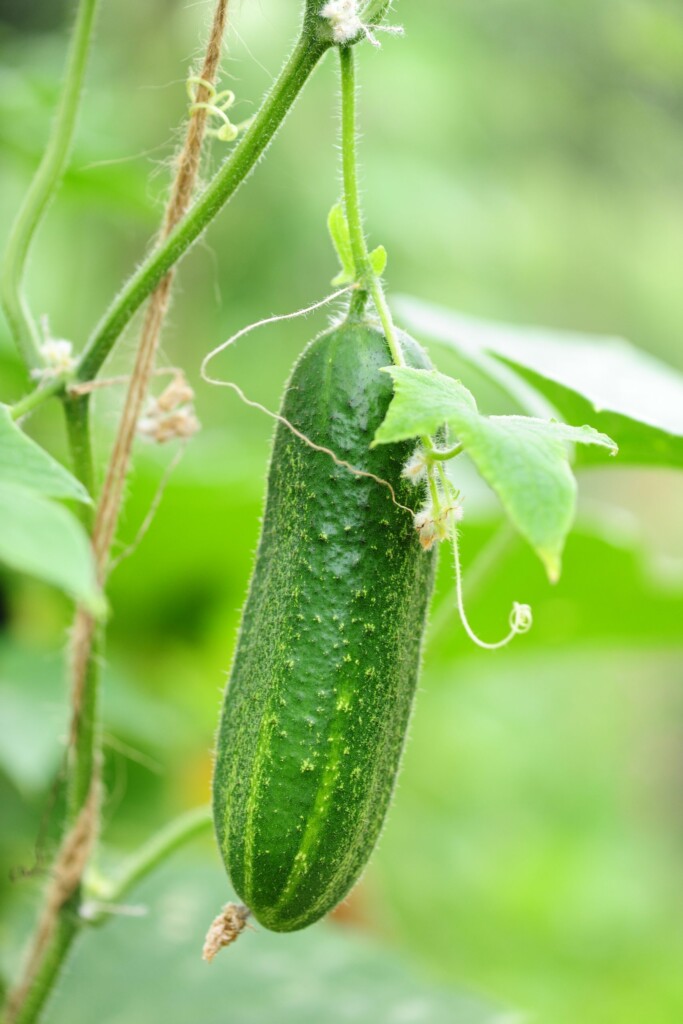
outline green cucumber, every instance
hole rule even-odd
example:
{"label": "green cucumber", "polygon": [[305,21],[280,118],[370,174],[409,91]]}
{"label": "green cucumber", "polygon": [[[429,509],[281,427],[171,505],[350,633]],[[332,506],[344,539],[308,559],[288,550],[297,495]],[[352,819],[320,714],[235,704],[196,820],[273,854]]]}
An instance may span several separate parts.
{"label": "green cucumber", "polygon": [[[377,841],[395,782],[418,674],[421,642],[434,573],[434,554],[422,551],[409,512],[396,506],[387,487],[336,464],[329,455],[312,449],[279,422],[275,436],[262,532],[219,729],[213,789],[215,826],[220,849],[234,889],[261,924],[274,931],[293,931],[313,923],[343,899],[360,875]],[[347,462],[392,484],[398,501],[408,505],[415,493],[400,473],[414,446],[410,443],[368,448],[393,396],[391,378],[379,370],[391,362],[385,337],[365,322],[346,322],[314,340],[300,357],[287,388],[280,413],[303,434]],[[427,357],[414,341],[400,337],[408,365],[427,367]]]}

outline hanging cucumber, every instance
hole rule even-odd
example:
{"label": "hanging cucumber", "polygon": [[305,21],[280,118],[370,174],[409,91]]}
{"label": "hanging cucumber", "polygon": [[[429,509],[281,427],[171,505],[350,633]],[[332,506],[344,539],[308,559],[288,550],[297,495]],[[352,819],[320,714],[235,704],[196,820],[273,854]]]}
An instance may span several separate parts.
{"label": "hanging cucumber", "polygon": [[[263,925],[275,931],[292,931],[313,923],[343,899],[363,870],[380,833],[398,769],[418,673],[421,642],[433,579],[434,553],[422,551],[410,514],[394,502],[389,489],[367,476],[357,476],[302,441],[280,422],[275,435],[262,533],[220,724],[213,789],[215,826],[223,858],[236,892]],[[400,474],[413,445],[398,444],[370,450],[369,446],[392,398],[392,379],[379,370],[392,359],[383,333],[365,322],[347,322],[314,340],[300,357],[286,390],[281,415],[312,441],[335,452],[343,460],[392,484],[398,502],[407,503],[412,490]],[[420,347],[405,335],[400,338],[406,363],[419,368],[430,365]]]}

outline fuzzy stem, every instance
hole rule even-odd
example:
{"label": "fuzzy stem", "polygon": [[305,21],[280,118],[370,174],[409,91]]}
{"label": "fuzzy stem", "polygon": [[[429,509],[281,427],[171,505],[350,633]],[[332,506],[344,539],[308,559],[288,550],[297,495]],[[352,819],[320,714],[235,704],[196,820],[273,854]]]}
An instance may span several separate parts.
{"label": "fuzzy stem", "polygon": [[451,460],[463,452],[464,448],[461,442],[449,449],[443,450],[432,448],[429,453],[429,461],[440,462]]}
{"label": "fuzzy stem", "polygon": [[48,399],[61,392],[68,382],[66,377],[56,377],[50,379],[26,395],[8,408],[12,419],[19,419],[31,413]]}
{"label": "fuzzy stem", "polygon": [[[136,431],[153,372],[158,346],[170,301],[174,275],[171,270],[159,283],[151,297],[146,313],[122,415],[96,515],[93,531],[93,544],[98,571],[103,582],[106,576],[110,552],[117,525]],[[195,188],[206,127],[207,111],[201,100],[208,96],[207,86],[200,83],[188,126],[184,145],[177,162],[175,177],[166,210],[161,234],[162,240],[169,237],[188,211]],[[217,0],[211,34],[199,78],[200,82],[212,87],[217,75],[227,14],[227,0]]]}
{"label": "fuzzy stem", "polygon": [[357,128],[355,66],[353,50],[350,46],[340,48],[340,55],[342,90],[342,161],[344,192],[344,202],[352,253],[357,277],[362,281],[373,273],[369,263],[368,248],[363,227],[358,180],[357,153]]}
{"label": "fuzzy stem", "polygon": [[126,284],[93,333],[78,364],[77,375],[80,380],[91,380],[96,376],[117,339],[142,303],[179,259],[185,254],[243,182],[267,148],[311,73],[330,44],[315,35],[311,29],[305,29],[286,64],[249,128],[226,161],[184,218],[174,229],[145,259]]}
{"label": "fuzzy stem", "polygon": [[62,966],[80,929],[80,923],[73,909],[70,914],[63,913],[59,916],[54,932],[39,967],[28,990],[24,995],[21,1004],[15,1008],[11,1000],[7,1006],[3,1024],[33,1024],[38,1021],[47,1000],[56,982]]}
{"label": "fuzzy stem", "polygon": [[[94,495],[96,488],[90,432],[90,406],[85,396],[72,396],[65,395],[63,405],[69,445],[74,472],[90,495]],[[81,517],[88,531],[92,528],[93,508],[89,505],[82,505]]]}
{"label": "fuzzy stem", "polygon": [[[95,905],[88,915],[86,903],[86,916],[89,923],[96,925],[106,921],[116,909],[116,905],[141,881],[179,848],[192,839],[212,826],[211,808],[207,805],[189,811],[172,821],[147,841],[125,862],[119,875],[111,884],[104,886],[102,892],[99,884],[91,894]],[[105,902],[99,902],[103,897]]]}
{"label": "fuzzy stem", "polygon": [[94,21],[98,0],[80,0],[77,17],[68,57],[65,81],[50,137],[40,164],[11,229],[0,276],[0,296],[10,329],[19,350],[27,366],[36,368],[40,363],[40,335],[22,290],[27,261],[32,240],[64,172],[71,148],[88,57],[92,41]]}
{"label": "fuzzy stem", "polygon": [[404,366],[405,362],[391,314],[380,278],[376,275],[370,263],[363,226],[358,185],[356,140],[357,132],[355,58],[352,45],[339,48],[341,72],[343,170],[346,212],[354,261],[361,286],[371,293],[395,365]]}
{"label": "fuzzy stem", "polygon": [[[67,808],[66,831],[53,868],[39,923],[32,940],[24,976],[10,998],[10,1020],[33,1021],[31,1006],[37,1016],[56,978],[75,934],[64,920],[80,902],[81,882],[99,827],[100,726],[100,664],[101,628],[86,610],[78,608],[71,639],[72,715],[67,764]],[[104,584],[136,427],[154,365],[156,351],[170,296],[173,275],[167,275],[158,285],[146,317],[120,425],[93,527],[93,546],[99,583]],[[206,109],[196,107],[190,118],[185,145],[179,159],[161,234],[167,236],[188,210],[195,184],[206,123]],[[94,487],[88,412],[88,396],[64,397],[68,431],[75,471],[90,491]],[[217,0],[211,34],[202,71],[203,80],[212,84],[217,71],[227,12],[227,0]]]}

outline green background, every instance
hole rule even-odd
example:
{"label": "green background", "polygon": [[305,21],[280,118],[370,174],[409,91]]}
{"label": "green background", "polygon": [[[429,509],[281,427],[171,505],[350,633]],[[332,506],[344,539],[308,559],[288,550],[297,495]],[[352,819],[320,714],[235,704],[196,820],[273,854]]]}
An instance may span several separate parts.
{"label": "green background", "polygon": [[[292,939],[250,933],[205,974],[196,960],[207,923],[229,896],[211,841],[197,843],[139,894],[151,912],[85,937],[53,1009],[54,1021],[258,1020],[457,1021],[529,1020],[546,1024],[672,1024],[683,1019],[683,649],[683,480],[674,471],[621,469],[617,465],[581,470],[579,516],[558,586],[548,586],[539,562],[517,541],[470,589],[470,618],[486,639],[501,636],[512,599],[534,605],[535,629],[501,653],[476,652],[464,639],[454,611],[448,559],[444,557],[405,766],[382,842],[359,888],[334,922]],[[680,258],[683,222],[683,14],[673,1],[401,0],[394,11],[407,36],[363,49],[360,63],[363,184],[369,237],[389,249],[388,287],[478,316],[622,335],[682,370]],[[262,164],[184,264],[164,343],[163,363],[187,368],[203,428],[175,470],[149,534],[113,575],[105,692],[106,787],[104,863],[209,794],[213,732],[258,532],[271,423],[228,393],[197,382],[203,354],[250,321],[322,298],[337,268],[324,223],[339,190],[336,67],[329,54]],[[121,0],[103,4],[73,163],[37,241],[28,279],[33,308],[49,312],[53,333],[79,346],[155,233],[186,103],[184,79],[198,55],[211,4]],[[71,610],[55,592],[24,577],[0,574],[0,660],[3,970],[14,970],[41,880],[21,876],[33,864],[36,835],[42,864],[60,811],[53,793],[65,727],[64,631]],[[42,151],[61,76],[71,4],[0,2],[0,233],[3,237]],[[244,0],[234,6],[222,81],[237,92],[236,118],[248,117],[279,67],[297,24],[296,3]],[[253,334],[214,367],[273,409],[296,353],[327,320],[323,314]],[[121,548],[134,538],[173,452],[139,444],[120,533]],[[466,494],[462,560],[471,566],[500,523],[497,505],[474,485]],[[19,398],[27,383],[0,320],[1,400]],[[58,409],[51,407],[30,421],[33,435],[60,456],[65,445]],[[114,387],[97,399],[98,451],[105,458],[121,395]],[[106,372],[126,372],[136,335],[131,328]],[[462,373],[487,412],[506,412],[475,376]],[[436,349],[432,353],[446,373],[463,369]],[[214,142],[206,174],[226,150]]]}

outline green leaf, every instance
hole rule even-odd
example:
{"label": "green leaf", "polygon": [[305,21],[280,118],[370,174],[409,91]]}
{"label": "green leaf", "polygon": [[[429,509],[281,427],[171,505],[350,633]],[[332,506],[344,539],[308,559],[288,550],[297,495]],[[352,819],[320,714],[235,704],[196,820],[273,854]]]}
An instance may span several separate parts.
{"label": "green leaf", "polygon": [[[503,370],[516,372],[518,385],[529,384],[552,405],[563,418],[577,422],[589,420],[619,444],[620,464],[661,465],[683,467],[683,375],[621,338],[586,335],[534,327],[523,327],[489,322],[470,317],[405,296],[398,299],[396,305],[402,319],[409,328],[451,348],[486,372],[481,357],[492,358]],[[579,454],[579,461],[594,461],[595,453],[589,448]],[[495,371],[490,375],[500,383]]]}
{"label": "green leaf", "polygon": [[356,271],[351,244],[349,229],[342,202],[333,206],[328,216],[328,230],[334,247],[343,270],[333,279],[332,284],[336,286],[346,284],[355,280]]}
{"label": "green leaf", "polygon": [[58,587],[82,603],[94,613],[100,615],[105,611],[104,601],[96,583],[95,571],[91,547],[86,533],[74,515],[64,507],[16,484],[0,483],[0,560],[16,571],[28,573]]}
{"label": "green leaf", "polygon": [[576,496],[576,482],[568,461],[567,441],[584,444],[595,444],[616,452],[613,442],[590,427],[571,427],[554,422],[514,416],[479,417],[468,419],[450,420],[466,450],[484,479],[495,490],[513,524],[541,558],[551,581],[556,582],[560,575],[562,550],[575,516]]}
{"label": "green leaf", "polygon": [[382,245],[378,245],[369,255],[370,263],[374,273],[378,276],[381,276],[384,272],[386,268],[388,258],[386,248]]}
{"label": "green leaf", "polygon": [[465,420],[470,417],[479,418],[475,397],[460,382],[437,371],[394,366],[382,368],[394,378],[395,394],[384,420],[376,432],[372,447],[434,433],[454,416]]}
{"label": "green leaf", "polygon": [[445,423],[451,428],[483,478],[497,494],[512,523],[541,558],[551,581],[555,582],[560,576],[562,550],[574,518],[576,502],[576,482],[570,467],[568,443],[596,445],[616,454],[617,448],[611,439],[588,426],[574,427],[553,421],[521,416],[481,416],[471,393],[459,382],[436,371],[419,370],[407,367],[387,367],[386,371],[393,376],[395,393],[384,421],[377,432],[373,444],[393,442],[435,432]]}
{"label": "green leaf", "polygon": [[0,482],[20,485],[28,489],[51,497],[72,499],[87,503],[91,503],[91,498],[81,483],[67,470],[41,447],[25,434],[13,420],[7,406],[0,405]]}

